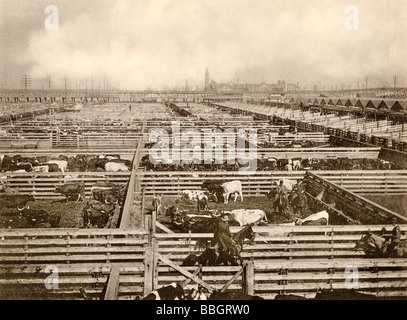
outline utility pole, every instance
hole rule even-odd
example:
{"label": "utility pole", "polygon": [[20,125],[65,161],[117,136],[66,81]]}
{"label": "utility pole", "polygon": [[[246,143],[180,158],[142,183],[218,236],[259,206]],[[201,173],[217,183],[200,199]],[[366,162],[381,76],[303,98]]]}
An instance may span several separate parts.
{"label": "utility pole", "polygon": [[65,76],[64,81],[64,89],[66,92],[67,88],[67,82],[68,80]]}
{"label": "utility pole", "polygon": [[48,85],[48,89],[51,90],[52,82],[51,76],[49,74],[47,77],[46,84]]}
{"label": "utility pole", "polygon": [[368,78],[366,75],[365,82],[365,88],[368,89]]}
{"label": "utility pole", "polygon": [[20,83],[22,87],[23,87],[25,91],[30,87],[31,87],[32,83],[31,76],[26,74],[24,74],[21,79]]}
{"label": "utility pole", "polygon": [[394,78],[394,88],[397,88],[397,75],[395,75]]}

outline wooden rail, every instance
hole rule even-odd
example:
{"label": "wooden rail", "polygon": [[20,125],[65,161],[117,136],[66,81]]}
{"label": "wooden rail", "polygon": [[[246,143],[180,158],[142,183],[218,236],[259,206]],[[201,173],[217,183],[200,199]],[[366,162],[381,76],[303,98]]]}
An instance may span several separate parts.
{"label": "wooden rail", "polygon": [[[248,176],[239,175],[237,172],[212,172],[208,171],[197,172],[144,172],[141,182],[143,188],[145,188],[146,196],[150,196],[156,193],[161,193],[165,196],[176,196],[180,194],[182,190],[201,189],[202,181],[209,180],[225,181],[240,180],[242,183],[244,196],[259,196],[264,195],[270,191],[274,187],[273,183],[277,182],[281,179],[287,179],[295,181],[298,179],[303,179],[306,173],[305,171],[292,171],[291,173],[287,171],[259,171],[252,175]],[[317,171],[320,176],[328,180],[339,184],[342,188],[349,189],[358,194],[376,193],[397,194],[405,194],[407,189],[406,171],[372,171],[354,170],[345,172],[341,171]]]}
{"label": "wooden rail", "polygon": [[[273,183],[283,179],[295,180],[303,179],[306,173],[305,171],[259,171],[250,176],[241,175],[237,172],[219,172],[205,171],[187,172],[183,171],[167,172],[146,172],[139,169],[131,172],[77,172],[55,173],[1,173],[0,177],[9,187],[16,188],[23,194],[32,194],[38,199],[54,199],[61,198],[61,195],[54,193],[55,185],[80,181],[85,182],[85,194],[89,197],[91,187],[98,182],[111,182],[121,184],[128,183],[130,178],[140,187],[139,191],[134,188],[133,192],[140,192],[145,188],[145,196],[150,197],[155,193],[161,193],[165,196],[178,196],[182,190],[193,189],[200,189],[203,181],[208,180],[227,181],[238,180],[242,181],[244,196],[262,196],[269,192],[274,187]],[[357,194],[372,194],[405,195],[407,191],[407,172],[402,170],[390,170],[375,171],[354,170],[350,171],[314,171],[321,177],[345,189]]]}
{"label": "wooden rail", "polygon": [[133,161],[132,162],[130,178],[128,184],[125,202],[123,207],[121,220],[120,223],[120,228],[127,229],[129,225],[131,217],[131,213],[134,205],[134,194],[137,190],[138,181],[136,180],[138,169],[139,171],[140,152],[142,145],[142,138],[140,138],[138,142],[137,149],[134,155]]}

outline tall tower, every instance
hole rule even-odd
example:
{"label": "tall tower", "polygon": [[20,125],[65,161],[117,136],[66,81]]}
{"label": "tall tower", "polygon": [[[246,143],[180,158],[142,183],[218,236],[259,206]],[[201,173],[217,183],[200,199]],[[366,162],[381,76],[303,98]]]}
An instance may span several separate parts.
{"label": "tall tower", "polygon": [[205,79],[205,91],[209,91],[210,87],[209,73],[208,68],[206,68]]}

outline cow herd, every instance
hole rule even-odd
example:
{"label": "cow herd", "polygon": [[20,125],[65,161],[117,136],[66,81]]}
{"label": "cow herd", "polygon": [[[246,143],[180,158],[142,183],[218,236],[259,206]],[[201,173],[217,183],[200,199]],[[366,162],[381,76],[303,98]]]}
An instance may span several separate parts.
{"label": "cow herd", "polygon": [[[235,209],[222,207],[229,203],[229,198],[232,198],[235,203],[239,197],[240,202],[244,202],[242,183],[238,180],[225,182],[213,180],[203,181],[201,186],[201,190],[182,190],[179,198],[175,200],[175,204],[166,206],[162,205],[162,195],[156,195],[153,200],[153,208],[160,218],[161,210],[164,207],[165,211],[165,217],[169,217],[170,221],[171,229],[181,232],[212,232],[216,219],[227,214],[230,225],[243,226],[255,224],[267,225],[271,223],[267,215],[274,215],[272,208],[276,209],[274,205],[277,186],[273,188],[266,198],[264,211],[257,206],[250,208],[253,204],[249,201],[244,208]],[[297,198],[305,197],[302,181],[295,181],[287,179],[281,179],[282,186],[287,192],[287,208],[289,215],[285,214],[277,213],[278,219],[290,220],[289,225],[327,225],[329,221],[329,216],[328,212],[324,210],[307,216],[308,212],[316,212],[317,207],[311,208],[306,200],[302,209],[302,202],[297,200]],[[218,204],[209,209],[208,203],[211,201]]]}
{"label": "cow herd", "polygon": [[[403,169],[401,166],[381,159],[370,159],[366,158],[352,159],[346,157],[333,159],[303,158],[279,159],[272,157],[264,157],[257,160],[257,171],[282,171],[313,170],[399,170]],[[169,163],[151,163],[148,154],[142,158],[141,165],[149,171],[185,171],[189,172],[194,171],[237,171],[246,166],[239,163],[237,159],[233,163],[229,163],[225,160],[222,164],[216,163],[215,159],[211,159],[211,163],[206,164],[199,161],[192,163],[186,163],[181,160],[179,164]]]}
{"label": "cow herd", "polygon": [[69,157],[64,155],[59,155],[58,157],[38,156],[30,157],[18,155],[11,156],[5,155],[0,155],[0,172],[83,172],[125,172],[130,171],[131,165],[131,160],[121,159],[120,155],[86,155],[80,154],[78,155]]}
{"label": "cow herd", "polygon": [[[0,228],[8,229],[33,228],[56,228],[61,227],[60,223],[61,219],[61,210],[57,212],[49,212],[44,204],[40,204],[45,208],[37,209],[30,209],[30,203],[36,203],[38,207],[38,202],[33,195],[20,194],[18,190],[2,185],[0,189]],[[106,228],[113,227],[112,222],[114,216],[118,209],[123,206],[126,192],[126,185],[116,184],[112,183],[98,182],[90,189],[90,198],[86,202],[81,213],[83,222],[81,227],[86,228]],[[84,182],[76,182],[61,185],[55,187],[54,192],[60,194],[65,197],[64,201],[68,206],[70,202],[85,202],[85,186]]]}
{"label": "cow herd", "polygon": [[35,201],[34,195],[24,195],[16,193],[0,193],[0,228],[8,229],[17,228],[55,228],[59,227],[61,216],[60,212],[54,212],[50,213],[44,210],[38,210],[30,209],[29,203]]}

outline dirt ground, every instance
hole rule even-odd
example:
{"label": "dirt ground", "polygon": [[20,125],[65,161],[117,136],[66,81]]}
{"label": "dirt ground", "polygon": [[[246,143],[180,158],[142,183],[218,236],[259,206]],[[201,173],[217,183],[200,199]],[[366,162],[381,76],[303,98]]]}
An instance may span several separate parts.
{"label": "dirt ground", "polygon": [[[29,202],[28,204],[30,209],[39,210],[41,209],[50,213],[54,213],[59,212],[61,215],[60,228],[82,228],[83,223],[82,214],[83,209],[87,202],[68,202],[67,204],[65,200],[37,200],[34,202]],[[112,220],[112,228],[116,228],[119,217],[120,211],[119,206],[116,206],[115,213]]]}
{"label": "dirt ground", "polygon": [[363,197],[376,203],[384,207],[407,217],[407,194],[405,195],[363,195]]}

